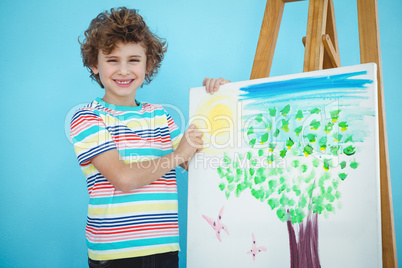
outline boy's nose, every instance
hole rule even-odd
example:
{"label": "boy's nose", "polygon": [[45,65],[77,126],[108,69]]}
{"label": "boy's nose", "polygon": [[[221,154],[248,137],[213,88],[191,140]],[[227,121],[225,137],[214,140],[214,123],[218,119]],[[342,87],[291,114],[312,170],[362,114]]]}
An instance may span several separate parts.
{"label": "boy's nose", "polygon": [[119,69],[118,74],[123,75],[128,75],[130,73],[128,67],[127,69],[127,65],[125,64],[121,64]]}

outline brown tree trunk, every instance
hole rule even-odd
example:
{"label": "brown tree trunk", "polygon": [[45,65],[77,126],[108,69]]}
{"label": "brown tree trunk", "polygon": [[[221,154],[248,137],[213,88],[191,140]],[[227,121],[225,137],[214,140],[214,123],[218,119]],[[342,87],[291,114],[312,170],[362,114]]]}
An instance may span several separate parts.
{"label": "brown tree trunk", "polygon": [[309,212],[309,214],[306,218],[304,222],[299,224],[298,233],[298,237],[296,237],[296,233],[290,219],[288,222],[287,220],[287,225],[289,237],[290,253],[290,258],[291,268],[321,268],[319,257],[318,246],[318,214]]}

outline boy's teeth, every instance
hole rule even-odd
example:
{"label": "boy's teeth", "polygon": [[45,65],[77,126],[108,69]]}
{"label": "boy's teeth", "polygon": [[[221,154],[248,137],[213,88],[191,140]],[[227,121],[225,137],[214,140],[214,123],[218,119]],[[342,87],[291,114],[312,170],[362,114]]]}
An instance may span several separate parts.
{"label": "boy's teeth", "polygon": [[131,80],[125,81],[120,81],[116,80],[117,83],[122,84],[127,84],[131,82]]}

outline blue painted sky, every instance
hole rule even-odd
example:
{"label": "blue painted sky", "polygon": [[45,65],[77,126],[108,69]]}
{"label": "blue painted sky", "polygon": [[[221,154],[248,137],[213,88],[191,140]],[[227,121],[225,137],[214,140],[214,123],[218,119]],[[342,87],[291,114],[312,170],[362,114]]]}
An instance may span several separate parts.
{"label": "blue painted sky", "polygon": [[279,103],[284,102],[299,101],[299,105],[309,99],[309,104],[313,99],[318,101],[336,99],[367,99],[367,85],[372,84],[372,80],[365,78],[356,78],[357,76],[366,75],[368,71],[359,71],[357,72],[345,73],[326,76],[305,77],[264,83],[247,86],[240,89],[244,93],[240,94],[240,101],[248,100],[252,102],[245,106],[246,109],[260,110],[265,108],[268,103]]}

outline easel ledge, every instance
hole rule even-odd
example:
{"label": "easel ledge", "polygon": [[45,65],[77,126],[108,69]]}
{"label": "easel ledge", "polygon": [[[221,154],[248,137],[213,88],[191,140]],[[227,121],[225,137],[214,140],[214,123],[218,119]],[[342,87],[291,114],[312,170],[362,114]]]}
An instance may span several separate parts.
{"label": "easel ledge", "polygon": [[[383,267],[390,268],[398,267],[397,259],[395,233],[389,163],[383,90],[382,67],[381,61],[378,7],[377,0],[357,0],[358,20],[360,48],[360,58],[361,64],[373,62],[377,63],[379,132],[380,152],[380,164],[381,206]],[[341,67],[333,4],[332,0],[310,0],[309,5],[307,29],[306,37],[302,38],[305,47],[303,72]],[[265,11],[250,79],[262,78],[269,76],[282,17],[285,4],[302,0],[267,0]]]}

